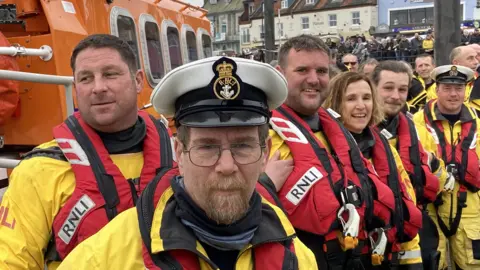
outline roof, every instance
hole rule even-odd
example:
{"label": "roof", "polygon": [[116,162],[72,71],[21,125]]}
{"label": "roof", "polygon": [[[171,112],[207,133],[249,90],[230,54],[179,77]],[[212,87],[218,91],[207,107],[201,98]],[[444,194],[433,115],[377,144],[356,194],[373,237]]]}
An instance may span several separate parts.
{"label": "roof", "polygon": [[343,8],[356,6],[363,5],[375,5],[377,4],[377,0],[329,0],[320,8],[325,9],[330,9]]}
{"label": "roof", "polygon": [[[280,10],[281,16],[282,15],[286,14],[290,14],[291,11],[290,11],[294,4],[296,0],[286,0],[288,1],[287,6],[287,8],[283,9],[280,9],[280,8],[281,6],[281,0],[278,0],[274,2],[274,16],[278,15],[278,12],[279,8]],[[262,8],[263,0],[257,1],[259,0],[256,0],[254,6],[254,10],[253,14],[250,14],[250,19],[255,19],[262,18],[263,16],[263,12]]]}
{"label": "roof", "polygon": [[209,15],[234,12],[242,12],[244,9],[243,4],[243,0],[232,0],[228,3],[224,0],[217,0],[217,4],[212,4],[211,5],[210,0],[205,0],[205,3],[203,7],[204,9],[208,10],[208,15]]}
{"label": "roof", "polygon": [[[314,4],[306,4],[306,0],[288,0],[290,4],[287,9],[281,9],[281,15],[285,14],[289,14],[300,13],[311,11],[320,11],[330,9],[338,9],[349,8],[358,6],[373,5],[377,5],[377,0],[314,0]],[[258,19],[263,17],[263,13],[261,8],[263,1],[255,1],[255,5],[254,12],[251,16],[251,19]],[[278,10],[280,6],[280,0],[275,2],[274,7],[274,11],[276,15]]]}

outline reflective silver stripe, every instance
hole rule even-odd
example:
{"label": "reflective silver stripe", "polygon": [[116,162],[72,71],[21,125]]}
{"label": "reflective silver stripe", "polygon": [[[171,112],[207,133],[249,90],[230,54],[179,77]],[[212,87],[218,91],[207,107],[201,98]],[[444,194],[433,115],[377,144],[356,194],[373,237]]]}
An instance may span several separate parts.
{"label": "reflective silver stripe", "polygon": [[412,250],[410,251],[400,251],[398,254],[398,259],[402,260],[403,259],[414,259],[421,258],[421,250]]}
{"label": "reflective silver stripe", "polygon": [[440,178],[443,172],[443,170],[441,166],[439,166],[439,168],[435,174],[434,175],[438,178]]}

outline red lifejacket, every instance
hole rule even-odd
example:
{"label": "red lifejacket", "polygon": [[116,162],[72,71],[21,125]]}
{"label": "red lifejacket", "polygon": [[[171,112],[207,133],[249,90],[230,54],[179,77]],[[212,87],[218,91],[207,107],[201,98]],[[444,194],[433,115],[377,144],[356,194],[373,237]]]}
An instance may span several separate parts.
{"label": "red lifejacket", "polygon": [[[460,139],[456,145],[452,146],[445,138],[444,130],[441,120],[434,121],[432,113],[434,111],[436,102],[435,100],[431,100],[426,105],[424,111],[424,116],[427,127],[434,137],[438,138],[437,149],[442,154],[442,158],[449,172],[450,168],[460,186],[457,196],[457,211],[450,228],[446,226],[441,218],[437,218],[440,227],[447,238],[455,234],[458,228],[463,210],[466,206],[467,190],[475,193],[480,190],[480,168],[478,162],[479,158],[476,151],[477,127],[477,118],[475,117],[470,121],[462,123],[461,133],[459,136]],[[443,203],[440,194],[434,203],[437,208]]]}
{"label": "red lifejacket", "polygon": [[435,102],[433,100],[427,103],[427,106],[424,112],[426,124],[433,129],[439,140],[439,144],[437,144],[438,150],[441,154],[447,168],[449,164],[457,166],[458,178],[459,183],[464,186],[473,193],[480,191],[480,177],[479,173],[480,169],[478,162],[478,156],[476,151],[476,147],[471,148],[471,145],[476,145],[477,131],[477,125],[476,118],[468,122],[462,123],[462,129],[459,142],[454,146],[452,152],[452,146],[445,138],[443,126],[441,121],[434,121],[432,113],[434,109]]}
{"label": "red lifejacket", "polygon": [[388,233],[392,242],[397,241],[401,243],[410,241],[417,235],[419,230],[422,226],[422,214],[408,194],[407,188],[401,181],[401,175],[397,168],[397,165],[389,144],[386,138],[378,132],[376,128],[371,128],[371,132],[374,136],[375,142],[372,149],[372,162],[381,180],[390,187],[395,197],[395,214],[393,217],[393,225],[396,227],[392,230],[389,230]]}
{"label": "red lifejacket", "polygon": [[[316,137],[307,123],[288,107],[284,105],[274,111],[270,123],[272,127],[288,146],[293,157],[295,165],[294,169],[279,192],[280,199],[294,227],[312,233],[324,236],[341,228],[337,218],[337,212],[343,204],[340,193],[344,194],[348,202],[355,205],[361,218],[360,231],[365,230],[365,224],[380,218],[382,225],[375,225],[374,228],[390,223],[390,217],[395,206],[392,191],[380,181],[369,163],[361,154],[352,136],[331,114],[321,107],[318,112],[322,129],[332,148],[330,154],[320,140]],[[359,235],[360,240],[366,238],[364,232]]]}
{"label": "red lifejacket", "polygon": [[83,120],[78,112],[71,116],[62,124],[54,128],[53,133],[56,140],[64,155],[68,160],[75,175],[75,189],[72,195],[56,216],[53,223],[53,229],[55,241],[55,247],[61,259],[65,258],[73,248],[90,236],[96,233],[118,214],[130,208],[135,206],[136,200],[147,184],[161,168],[171,168],[173,164],[172,151],[169,131],[164,125],[143,111],[139,111],[139,116],[146,122],[146,135],[143,146],[144,163],[140,177],[135,185],[132,180],[127,180],[112,160],[99,135]]}
{"label": "red lifejacket", "polygon": [[428,164],[428,156],[420,142],[413,121],[402,113],[400,112],[398,116],[399,121],[397,131],[397,144],[396,146],[405,169],[408,173],[416,193],[417,203],[419,205],[424,205],[433,202],[435,199],[439,190],[439,179],[430,171]]}
{"label": "red lifejacket", "polygon": [[[164,195],[166,190],[170,187],[172,177],[178,176],[178,171],[165,168],[160,171],[148,185],[137,202],[137,210],[139,222],[139,227],[142,238],[142,253],[145,267],[150,270],[177,269],[200,270],[199,256],[206,260],[204,255],[198,252],[195,245],[179,249],[170,250],[153,254],[151,248],[151,233],[154,214],[160,198]],[[276,270],[287,269],[298,270],[298,263],[293,243],[293,238],[259,244],[252,250],[253,256],[254,269]],[[169,226],[179,228],[184,226],[179,221],[175,221],[174,207],[167,206],[163,210],[163,217],[169,216],[169,222],[161,227]],[[255,189],[264,188],[258,182]],[[185,240],[189,237],[187,232],[186,235],[182,234]],[[171,239],[162,239],[164,242],[171,241]],[[196,243],[196,238],[191,240]],[[179,222],[179,224],[175,224],[174,222]],[[274,259],[265,259],[267,258],[276,258]],[[160,232],[155,233],[160,235]]]}

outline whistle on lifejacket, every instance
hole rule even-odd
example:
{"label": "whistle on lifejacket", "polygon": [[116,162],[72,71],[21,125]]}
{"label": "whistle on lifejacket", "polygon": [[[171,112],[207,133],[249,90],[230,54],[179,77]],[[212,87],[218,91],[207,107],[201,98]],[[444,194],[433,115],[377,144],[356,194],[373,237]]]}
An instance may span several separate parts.
{"label": "whistle on lifejacket", "polygon": [[[373,250],[372,251],[371,259],[372,265],[381,265],[383,260],[384,260],[384,255],[386,248],[388,240],[384,229],[382,228],[377,228],[369,233],[368,236],[370,240],[371,246]],[[373,237],[374,234],[377,234],[377,240],[375,241]]]}
{"label": "whistle on lifejacket", "polygon": [[[358,238],[360,222],[360,217],[354,205],[348,203],[341,207],[337,215],[337,217],[340,221],[342,225],[343,229],[343,246],[345,250],[354,249],[358,244]],[[342,215],[346,211],[348,211],[348,219],[349,220],[345,221]]]}

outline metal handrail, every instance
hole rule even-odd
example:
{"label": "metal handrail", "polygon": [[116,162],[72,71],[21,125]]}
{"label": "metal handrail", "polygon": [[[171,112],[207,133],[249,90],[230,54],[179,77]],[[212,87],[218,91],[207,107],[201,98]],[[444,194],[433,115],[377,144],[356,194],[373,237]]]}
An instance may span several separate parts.
{"label": "metal handrail", "polygon": [[64,85],[66,89],[66,93],[65,98],[66,100],[67,114],[71,116],[74,112],[73,95],[72,85],[73,85],[73,76],[66,76],[52,75],[32,73],[16,71],[4,70],[0,70],[0,79],[14,80],[40,83],[51,84]]}
{"label": "metal handrail", "polygon": [[51,59],[53,55],[53,51],[51,47],[47,45],[42,45],[39,49],[27,48],[20,46],[18,46],[0,47],[0,55],[19,56],[39,56],[42,60],[47,61]]}
{"label": "metal handrail", "polygon": [[14,159],[0,158],[0,168],[15,168],[20,162],[20,160]]}

